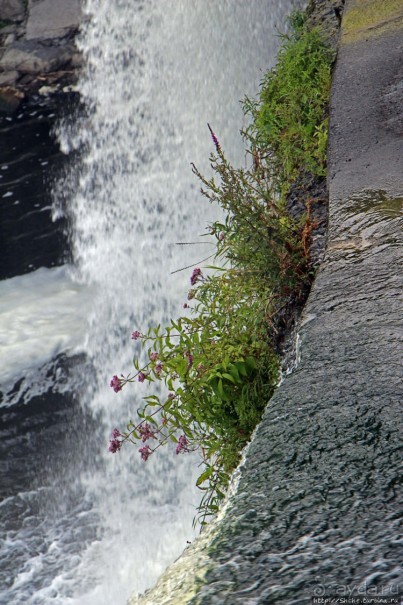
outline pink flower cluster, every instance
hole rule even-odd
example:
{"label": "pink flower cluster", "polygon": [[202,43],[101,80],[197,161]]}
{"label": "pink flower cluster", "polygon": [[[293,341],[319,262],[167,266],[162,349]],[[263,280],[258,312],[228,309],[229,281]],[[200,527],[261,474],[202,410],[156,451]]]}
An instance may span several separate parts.
{"label": "pink flower cluster", "polygon": [[158,353],[156,352],[152,352],[150,355],[150,360],[154,362],[155,361],[158,359]]}
{"label": "pink flower cluster", "polygon": [[115,453],[121,449],[122,445],[122,441],[117,438],[121,436],[121,434],[119,430],[115,428],[112,432],[112,438],[109,443],[109,448],[108,448],[111,453]]}
{"label": "pink flower cluster", "polygon": [[161,374],[163,367],[162,363],[160,362],[159,361],[156,365],[154,370],[157,376],[159,376]]}
{"label": "pink flower cluster", "polygon": [[142,381],[143,383],[146,377],[146,374],[144,372],[140,371],[138,374],[138,381],[142,383]]}
{"label": "pink flower cluster", "polygon": [[138,430],[142,440],[144,442],[151,438],[155,438],[155,431],[153,431],[150,424],[149,423],[145,423],[145,424],[140,426]]}
{"label": "pink flower cluster", "polygon": [[178,442],[176,449],[176,454],[178,454],[182,452],[187,452],[189,451],[187,445],[188,447],[188,441],[185,435],[184,434],[179,437]]}
{"label": "pink flower cluster", "polygon": [[114,375],[110,382],[110,385],[116,393],[122,390],[122,386],[121,381],[117,375]]}
{"label": "pink flower cluster", "polygon": [[137,330],[135,331],[133,331],[131,335],[131,339],[135,340],[135,341],[142,337],[142,334]]}
{"label": "pink flower cluster", "polygon": [[145,461],[147,461],[148,457],[150,456],[152,452],[151,448],[147,445],[137,450],[140,452],[141,456],[141,458]]}
{"label": "pink flower cluster", "polygon": [[193,271],[190,280],[191,285],[193,286],[199,281],[202,279],[202,274],[201,269],[197,267]]}

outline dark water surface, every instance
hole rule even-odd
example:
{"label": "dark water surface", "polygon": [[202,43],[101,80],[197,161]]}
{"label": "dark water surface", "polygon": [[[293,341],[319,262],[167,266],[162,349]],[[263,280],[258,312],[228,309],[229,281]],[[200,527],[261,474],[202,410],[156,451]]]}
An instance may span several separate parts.
{"label": "dark water surface", "polygon": [[66,157],[60,150],[59,144],[52,133],[57,120],[68,111],[73,111],[74,100],[67,95],[63,95],[59,98],[33,101],[28,105],[24,105],[14,116],[0,116],[0,280],[30,272],[40,267],[50,267],[63,264],[69,256],[66,229],[66,221],[62,218],[53,221],[51,184],[58,178],[66,164]]}
{"label": "dark water surface", "polygon": [[[42,587],[44,574],[56,574],[62,571],[60,559],[49,560],[47,571],[39,561],[45,556],[53,541],[60,541],[62,527],[67,528],[66,517],[71,516],[72,525],[76,516],[89,508],[79,487],[74,488],[75,474],[71,472],[78,464],[82,465],[82,432],[94,430],[94,423],[89,414],[84,412],[76,395],[66,388],[71,370],[81,359],[60,355],[37,371],[39,385],[22,375],[18,380],[10,382],[1,381],[0,448],[0,602],[5,605],[14,601],[15,591],[20,603],[27,601],[34,592]],[[65,219],[53,220],[51,185],[60,176],[66,164],[66,157],[61,152],[53,132],[56,121],[73,108],[72,100],[65,96],[29,103],[13,116],[0,116],[0,230],[1,279],[5,280],[32,272],[41,267],[53,267],[63,263],[70,257]],[[15,571],[19,567],[21,572],[20,578],[29,588],[17,587]],[[65,484],[69,473],[72,488],[66,495]],[[9,281],[11,291],[21,283]],[[7,326],[2,326],[2,339],[7,333]],[[52,518],[55,514],[59,516],[59,526]],[[35,562],[28,572],[27,561]],[[70,550],[72,536],[66,537]],[[89,528],[86,539],[95,532]],[[89,446],[85,454],[91,459]],[[53,535],[49,530],[53,523]]]}

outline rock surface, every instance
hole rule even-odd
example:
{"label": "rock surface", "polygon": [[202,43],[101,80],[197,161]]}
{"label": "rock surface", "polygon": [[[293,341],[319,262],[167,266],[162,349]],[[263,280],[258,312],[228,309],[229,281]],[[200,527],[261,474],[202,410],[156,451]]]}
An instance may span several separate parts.
{"label": "rock surface", "polygon": [[50,72],[59,70],[66,65],[71,57],[71,51],[68,46],[54,47],[49,47],[43,46],[40,42],[23,40],[12,43],[5,51],[0,61],[0,68],[6,73],[15,72],[35,74],[46,74]]}
{"label": "rock surface", "polygon": [[[30,99],[33,95],[50,94],[54,92],[70,91],[76,80],[81,63],[80,55],[74,43],[75,36],[82,20],[82,11],[81,0],[31,0],[27,3],[22,0],[0,0],[0,113],[14,113],[23,99]],[[17,91],[10,104],[10,85]]]}
{"label": "rock surface", "polygon": [[25,8],[23,0],[0,0],[0,19],[7,21],[7,20],[16,21],[23,21],[25,14]]}
{"label": "rock surface", "polygon": [[29,14],[26,27],[26,40],[37,39],[45,40],[47,39],[62,38],[75,32],[78,28],[82,17],[80,0],[70,0],[67,2],[58,2],[54,0],[41,0],[34,2],[30,1],[29,8]]}

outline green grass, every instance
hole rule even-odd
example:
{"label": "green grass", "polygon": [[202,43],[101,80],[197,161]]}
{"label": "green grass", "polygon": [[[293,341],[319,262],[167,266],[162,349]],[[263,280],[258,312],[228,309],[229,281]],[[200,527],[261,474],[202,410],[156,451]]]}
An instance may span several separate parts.
{"label": "green grass", "polygon": [[332,66],[334,59],[334,54],[324,40],[319,30],[315,28],[308,28],[303,14],[296,12],[290,17],[291,33],[283,36],[276,67],[267,73],[262,83],[258,101],[245,100],[245,110],[252,114],[253,122],[248,134],[252,136],[262,158],[269,164],[281,194],[286,194],[298,174],[308,172],[318,176],[324,176],[326,172],[326,162],[328,119],[328,104],[330,92]]}

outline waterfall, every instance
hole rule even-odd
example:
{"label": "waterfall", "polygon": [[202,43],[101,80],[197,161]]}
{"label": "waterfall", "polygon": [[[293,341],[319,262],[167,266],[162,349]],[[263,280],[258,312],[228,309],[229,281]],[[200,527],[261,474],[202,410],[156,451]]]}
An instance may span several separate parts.
{"label": "waterfall", "polygon": [[[211,123],[228,158],[238,166],[247,162],[239,131],[245,123],[239,101],[246,95],[254,96],[265,71],[273,64],[278,43],[277,30],[283,30],[285,15],[296,2],[271,0],[178,0],[168,3],[158,0],[88,0],[85,7],[86,17],[78,41],[86,65],[77,87],[87,111],[59,125],[57,135],[64,154],[79,150],[54,189],[54,215],[67,217],[73,261],[57,274],[64,294],[72,289],[77,293],[67,313],[79,317],[74,338],[51,352],[85,353],[69,370],[69,389],[74,392],[74,422],[65,426],[60,442],[52,438],[52,447],[31,491],[20,491],[15,508],[28,518],[29,535],[17,529],[7,537],[11,546],[28,540],[32,547],[19,549],[14,578],[7,593],[0,592],[0,602],[9,605],[50,605],[103,605],[112,602],[124,604],[132,592],[147,589],[195,536],[191,523],[199,497],[194,485],[199,460],[192,456],[176,456],[172,448],[157,453],[144,463],[133,446],[113,455],[106,450],[112,428],[124,429],[148,391],[145,385],[135,384],[116,394],[108,387],[112,374],[130,373],[133,355],[140,353],[129,336],[134,329],[143,330],[181,314],[189,285],[189,270],[176,270],[197,263],[212,252],[210,245],[177,246],[177,242],[199,241],[207,223],[220,215],[201,195],[189,162],[208,174],[212,144],[206,124]],[[55,297],[54,305],[58,310],[60,301]]]}

